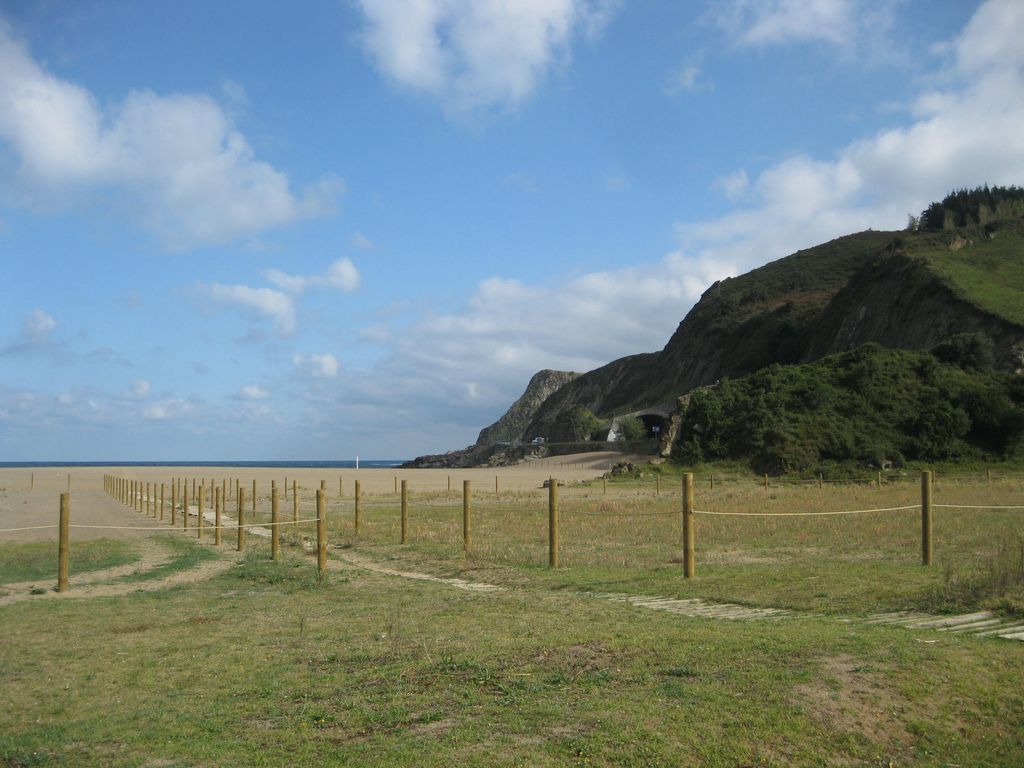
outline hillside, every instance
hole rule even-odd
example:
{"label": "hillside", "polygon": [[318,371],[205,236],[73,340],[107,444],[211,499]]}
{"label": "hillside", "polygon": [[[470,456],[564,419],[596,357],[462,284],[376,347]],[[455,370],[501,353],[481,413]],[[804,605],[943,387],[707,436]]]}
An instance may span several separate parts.
{"label": "hillside", "polygon": [[958,333],[981,333],[992,338],[996,367],[1009,372],[1024,367],[1024,220],[1016,219],[940,232],[865,232],[847,236],[778,260],[746,274],[713,284],[686,316],[662,351],[620,359],[577,378],[546,401],[529,427],[531,433],[546,435],[566,408],[579,405],[605,417],[670,403],[690,390],[725,378],[742,376],[769,365],[809,362],[872,342],[891,348],[927,350]]}
{"label": "hillside", "polygon": [[679,461],[689,464],[726,459],[746,459],[759,473],[835,469],[836,465],[900,466],[909,461],[997,460],[1011,457],[1021,449],[1024,438],[1024,377],[976,367],[986,356],[973,353],[986,344],[970,344],[984,337],[964,336],[957,355],[941,348],[936,354],[889,349],[870,343],[850,352],[829,356],[813,363],[785,366],[773,365],[741,378],[694,390],[683,407],[680,433],[673,454]]}
{"label": "hillside", "polygon": [[[486,441],[528,441],[534,437],[564,440],[571,417],[609,428],[615,418],[628,414],[646,416],[648,428],[659,423],[662,452],[688,459],[747,457],[772,471],[804,467],[816,462],[931,460],[939,455],[922,449],[910,439],[926,429],[921,423],[897,422],[903,436],[876,434],[869,423],[851,423],[842,428],[846,435],[867,435],[840,450],[831,445],[821,429],[779,431],[783,458],[772,459],[763,439],[746,440],[760,428],[735,422],[735,441],[719,449],[692,433],[693,404],[727,397],[745,387],[757,389],[757,375],[785,390],[792,376],[810,391],[826,386],[830,398],[856,401],[859,393],[832,379],[847,358],[829,358],[854,351],[872,361],[865,370],[900,371],[891,384],[863,381],[862,385],[889,392],[893,401],[922,409],[938,420],[949,416],[943,404],[965,397],[1000,403],[1011,430],[1020,407],[1012,379],[1024,372],[1024,190],[1017,187],[961,190],[928,207],[906,232],[867,231],[842,237],[780,259],[740,276],[714,283],[692,307],[662,350],[625,357],[582,375],[569,377],[541,401],[536,397],[482,433],[472,455],[459,457],[468,463],[481,459]],[[983,418],[966,406],[953,404],[967,430],[949,444],[957,446],[947,458],[1007,456],[1020,448],[1019,441],[999,445],[977,433]],[[842,420],[836,413],[820,416],[816,399],[781,401],[765,396],[779,419],[810,424],[820,418]],[[974,362],[942,376],[942,387],[917,380],[933,374],[927,366],[961,363],[973,355]],[[866,421],[889,412],[883,402],[865,401]],[[884,358],[883,350],[917,350],[923,357]],[[484,460],[498,461],[490,450]],[[829,357],[823,368],[812,365]]]}

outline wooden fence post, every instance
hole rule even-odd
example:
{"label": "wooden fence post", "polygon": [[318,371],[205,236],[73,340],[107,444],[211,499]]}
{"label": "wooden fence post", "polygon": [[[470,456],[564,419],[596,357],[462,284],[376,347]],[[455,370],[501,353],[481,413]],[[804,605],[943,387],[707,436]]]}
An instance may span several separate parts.
{"label": "wooden fence post", "polygon": [[354,485],[354,531],[357,536],[359,534],[361,525],[361,484],[359,480],[355,480]]}
{"label": "wooden fence post", "polygon": [[162,482],[160,485],[160,498],[159,519],[162,521],[164,518],[164,512],[165,490],[165,483]]}
{"label": "wooden fence post", "polygon": [[769,480],[768,475],[766,472],[764,475],[764,489],[767,491],[769,487]]}
{"label": "wooden fence post", "polygon": [[499,479],[498,475],[495,475],[495,494],[496,496],[499,492]]}
{"label": "wooden fence post", "polygon": [[182,512],[183,530],[187,530],[188,526],[189,506],[189,496],[188,479],[184,480],[182,492]]}
{"label": "wooden fence post", "polygon": [[297,484],[297,480],[293,479],[292,483],[293,511],[293,522],[298,521],[300,508],[300,496]]}
{"label": "wooden fence post", "polygon": [[197,538],[202,539],[204,531],[204,511],[205,489],[205,483],[201,482],[199,486],[197,501]]}
{"label": "wooden fence post", "polygon": [[285,475],[284,482],[284,500],[287,501],[288,499],[288,481],[286,476]]}
{"label": "wooden fence post", "polygon": [[325,504],[326,492],[324,489],[318,489],[316,493],[317,523],[316,522],[317,538],[317,556],[318,576],[322,579],[326,572],[327,560],[326,502]]}
{"label": "wooden fence post", "polygon": [[339,475],[338,494],[339,500],[343,498],[344,495],[343,490],[343,477]]}
{"label": "wooden fence post", "polygon": [[549,568],[558,568],[559,551],[558,524],[558,501],[557,480],[549,476]]}
{"label": "wooden fence post", "polygon": [[70,518],[70,493],[60,493],[59,510],[59,537],[58,560],[58,577],[57,592],[64,592],[68,590],[69,583],[69,540]]}
{"label": "wooden fence post", "polygon": [[241,552],[244,551],[245,543],[244,510],[244,490],[240,485],[236,487],[237,509],[237,551]]}
{"label": "wooden fence post", "polygon": [[252,508],[251,506],[252,516],[253,520],[255,521],[257,517],[257,481],[254,479],[252,482]]}
{"label": "wooden fence post", "polygon": [[931,471],[926,470],[922,472],[921,489],[922,557],[922,564],[928,566],[932,564],[933,543],[932,530],[932,486],[933,476]]}
{"label": "wooden fence post", "polygon": [[656,495],[660,496],[661,485],[660,480],[660,475],[656,475]]}
{"label": "wooden fence post", "polygon": [[215,488],[215,498],[214,502],[215,506],[215,545],[219,546],[221,542],[222,512],[224,501],[224,496],[222,488]]}
{"label": "wooden fence post", "polygon": [[171,495],[170,518],[170,525],[175,527],[176,521],[176,512],[177,496],[178,478],[172,478],[171,485]]}
{"label": "wooden fence post", "polygon": [[408,493],[407,480],[403,479],[401,482],[401,544],[407,544],[408,518]]}
{"label": "wooden fence post", "polygon": [[607,479],[606,477],[602,477],[603,489],[603,494],[606,495],[607,493]]}
{"label": "wooden fence post", "polygon": [[683,504],[682,508],[683,518],[684,562],[684,576],[688,579],[693,578],[695,573],[695,557],[693,515],[693,473],[684,473],[682,485]]}
{"label": "wooden fence post", "polygon": [[470,480],[463,480],[463,552],[469,553],[471,546],[471,484]]}
{"label": "wooden fence post", "polygon": [[271,526],[272,536],[271,549],[272,559],[276,561],[280,559],[279,523],[278,508],[278,495],[276,489],[276,481],[271,481]]}

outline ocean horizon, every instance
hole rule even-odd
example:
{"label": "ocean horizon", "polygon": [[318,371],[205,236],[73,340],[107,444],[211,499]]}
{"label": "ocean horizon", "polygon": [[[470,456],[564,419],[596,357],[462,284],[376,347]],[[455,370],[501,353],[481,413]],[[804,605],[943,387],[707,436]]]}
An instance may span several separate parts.
{"label": "ocean horizon", "polygon": [[322,469],[361,469],[394,468],[407,460],[370,460],[358,459],[358,467],[356,460],[292,461],[135,461],[28,461],[20,462],[0,461],[0,468],[41,468],[74,467],[223,467]]}

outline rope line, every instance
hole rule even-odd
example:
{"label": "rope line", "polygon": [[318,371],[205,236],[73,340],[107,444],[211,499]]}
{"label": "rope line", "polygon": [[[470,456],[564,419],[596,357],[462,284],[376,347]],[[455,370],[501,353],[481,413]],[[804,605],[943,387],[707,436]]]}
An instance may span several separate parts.
{"label": "rope line", "polygon": [[56,524],[52,524],[48,525],[26,527],[23,527],[0,529],[0,533],[1,533],[30,530],[35,530],[56,528],[59,526]]}
{"label": "rope line", "polygon": [[693,514],[698,514],[716,516],[737,516],[760,517],[774,517],[791,516],[800,517],[823,516],[831,516],[857,514],[875,512],[881,512],[898,511],[921,508],[919,504],[905,506],[888,508],[853,510],[829,512],[785,513],[759,513],[737,512],[716,512],[697,510],[693,510]]}
{"label": "rope line", "polygon": [[567,511],[567,515],[602,517],[659,517],[680,515],[681,511],[676,511],[657,513],[611,513],[589,512],[577,512]]}
{"label": "rope line", "polygon": [[939,504],[932,504],[933,508],[944,508],[967,509],[990,509],[1013,510],[1024,510],[1024,506],[1009,506],[987,505],[979,505],[975,506],[967,505]]}

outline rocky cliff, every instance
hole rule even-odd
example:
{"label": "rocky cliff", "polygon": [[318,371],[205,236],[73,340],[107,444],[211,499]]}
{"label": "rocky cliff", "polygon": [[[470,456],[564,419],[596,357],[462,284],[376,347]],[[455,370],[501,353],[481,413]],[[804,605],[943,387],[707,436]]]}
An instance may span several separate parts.
{"label": "rocky cliff", "polygon": [[[873,341],[889,348],[928,349],[959,333],[980,333],[992,339],[996,364],[1002,370],[1012,371],[1024,368],[1024,293],[1020,271],[1011,265],[1024,265],[1024,221],[1016,220],[981,228],[966,228],[942,233],[864,232],[844,237],[773,262],[744,275],[713,284],[683,320],[662,351],[623,358],[585,374],[558,390],[539,409],[527,432],[543,436],[553,428],[560,412],[579,404],[604,417],[662,406],[697,387],[728,377],[734,379],[770,365],[808,362]],[[987,259],[992,270],[988,278],[964,271]],[[995,274],[1002,268],[1008,279]]]}
{"label": "rocky cliff", "polygon": [[579,373],[545,369],[535,374],[531,379],[523,395],[510,407],[506,413],[493,424],[482,429],[475,444],[478,447],[506,443],[512,443],[531,440],[533,436],[524,433],[542,404],[552,395],[565,385],[579,377]]}
{"label": "rocky cliff", "polygon": [[725,379],[736,379],[772,366],[805,364],[873,342],[889,349],[931,350],[965,334],[982,343],[998,372],[1024,373],[1024,219],[1016,208],[1000,218],[992,209],[985,215],[967,216],[965,226],[905,232],[861,232],[792,254],[741,276],[713,283],[688,313],[661,351],[637,354],[620,359],[582,375],[543,371],[533,377],[525,393],[500,420],[482,431],[476,445],[457,458],[464,466],[505,460],[494,450],[494,444],[556,435],[559,418],[578,405],[605,419],[626,414],[661,414],[662,441],[673,442],[690,392]]}

